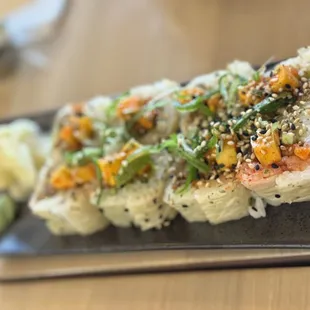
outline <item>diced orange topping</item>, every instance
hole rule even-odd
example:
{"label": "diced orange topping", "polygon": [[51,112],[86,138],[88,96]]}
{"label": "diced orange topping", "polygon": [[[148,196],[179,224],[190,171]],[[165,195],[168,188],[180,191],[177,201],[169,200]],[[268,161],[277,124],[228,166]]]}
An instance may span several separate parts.
{"label": "diced orange topping", "polygon": [[105,183],[109,186],[114,187],[116,184],[116,177],[121,167],[123,161],[131,154],[137,149],[141,146],[140,145],[134,141],[129,141],[129,142],[125,144],[121,151],[113,156],[108,156],[104,158],[99,160],[98,163]]}
{"label": "diced orange topping", "polygon": [[207,102],[208,107],[210,108],[211,112],[215,112],[218,108],[220,104],[221,95],[219,94],[215,94],[209,98]]}
{"label": "diced orange topping", "polygon": [[78,139],[74,136],[74,132],[73,128],[68,125],[64,125],[60,130],[59,134],[59,138],[60,140],[65,142],[68,149],[71,150],[76,150],[80,148],[81,146],[81,145]]}
{"label": "diced orange topping", "polygon": [[[263,98],[262,96],[253,95],[250,89],[252,86],[252,84],[241,87],[241,88],[238,89],[238,97],[243,106],[247,106],[254,105],[260,102]],[[255,83],[254,85],[256,85]]]}
{"label": "diced orange topping", "polygon": [[[142,107],[146,104],[148,100],[144,100],[136,96],[132,96],[124,99],[118,104],[117,111],[117,116],[125,120],[129,120],[132,116],[140,111]],[[154,127],[153,116],[152,114],[152,117],[148,117],[144,116],[137,120],[137,124],[146,129],[150,129]]]}
{"label": "diced orange topping", "polygon": [[59,140],[65,142],[68,150],[77,150],[81,148],[82,144],[82,140],[86,139],[91,137],[93,133],[93,128],[91,120],[87,116],[80,117],[74,116],[70,116],[67,121],[67,124],[63,126],[60,130],[59,135]]}
{"label": "diced orange topping", "polygon": [[185,89],[179,92],[177,96],[177,100],[182,104],[185,104],[189,102],[193,99],[193,96],[199,96],[203,95],[204,91],[201,89],[197,87],[194,87],[190,89]]}
{"label": "diced orange topping", "polygon": [[279,136],[277,131],[276,130],[271,134],[273,135],[267,136],[264,140],[262,139],[253,141],[253,139],[251,142],[254,153],[256,157],[263,166],[267,166],[281,161],[282,156],[281,155],[281,151],[279,145]]}
{"label": "diced orange topping", "polygon": [[225,140],[223,143],[223,147],[221,151],[217,154],[216,159],[217,164],[222,165],[223,165],[227,168],[231,168],[234,164],[237,164],[237,155],[236,146],[233,141],[231,141]]}
{"label": "diced orange topping", "polygon": [[143,128],[148,129],[152,129],[154,126],[154,122],[146,117],[142,117],[138,120],[138,124],[142,126]]}
{"label": "diced orange topping", "polygon": [[116,177],[121,167],[122,161],[126,158],[127,154],[123,152],[112,158],[108,158],[100,159],[98,162],[105,183],[109,186],[114,187],[116,184]]}
{"label": "diced orange topping", "polygon": [[132,96],[122,100],[118,105],[117,108],[117,116],[120,118],[127,120],[134,114],[140,111],[141,107],[143,107],[146,103],[147,102],[136,96]]}
{"label": "diced orange topping", "polygon": [[298,157],[303,160],[307,160],[309,158],[310,152],[310,148],[306,146],[298,146],[298,145],[294,147],[294,154]]}
{"label": "diced orange topping", "polygon": [[96,173],[95,168],[93,164],[89,164],[84,166],[79,166],[72,169],[72,172],[75,182],[79,184],[83,184],[89,182],[90,182],[96,178]]}
{"label": "diced orange topping", "polygon": [[83,102],[79,103],[76,103],[71,105],[73,110],[75,114],[81,114],[83,113],[83,109],[85,105],[85,103]]}
{"label": "diced orange topping", "polygon": [[63,190],[73,188],[75,185],[71,172],[69,168],[65,166],[62,166],[51,174],[50,182],[54,189]]}
{"label": "diced orange topping", "polygon": [[95,168],[93,164],[87,164],[89,165],[75,167],[71,168],[67,166],[62,166],[55,170],[52,174],[50,180],[51,185],[56,189],[60,190],[64,190],[68,189],[73,188],[80,184],[84,184],[90,182],[96,178]]}
{"label": "diced orange topping", "polygon": [[87,117],[81,117],[79,120],[79,129],[82,137],[89,138],[93,133],[93,128],[92,121]]}
{"label": "diced orange topping", "polygon": [[298,87],[299,87],[299,79],[298,72],[293,66],[279,65],[276,71],[276,75],[270,79],[270,83],[271,89],[274,92],[279,92],[283,90],[287,90],[294,89]]}

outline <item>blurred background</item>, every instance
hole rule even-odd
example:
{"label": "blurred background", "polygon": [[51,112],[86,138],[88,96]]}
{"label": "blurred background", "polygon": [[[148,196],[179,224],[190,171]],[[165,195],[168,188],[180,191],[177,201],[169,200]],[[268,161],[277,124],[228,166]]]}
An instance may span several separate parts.
{"label": "blurred background", "polygon": [[150,82],[165,77],[181,81],[187,80],[196,75],[223,67],[230,61],[237,58],[249,61],[254,64],[261,64],[272,56],[281,59],[294,55],[297,48],[310,44],[310,20],[309,15],[310,1],[306,0],[256,1],[236,0],[92,0],[0,0],[0,116],[9,116],[54,108],[70,101],[78,101],[102,93],[110,94],[122,91],[133,85]]}

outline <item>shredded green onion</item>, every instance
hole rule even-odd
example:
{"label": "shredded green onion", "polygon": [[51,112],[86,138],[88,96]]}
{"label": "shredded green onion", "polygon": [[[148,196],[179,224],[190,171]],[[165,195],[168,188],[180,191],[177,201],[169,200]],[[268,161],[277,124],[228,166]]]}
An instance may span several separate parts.
{"label": "shredded green onion", "polygon": [[186,180],[184,184],[176,190],[177,195],[178,194],[182,194],[186,192],[190,187],[192,182],[197,179],[197,175],[198,173],[197,169],[189,164],[188,163],[187,169],[188,171]]}
{"label": "shredded green onion", "polygon": [[[266,98],[258,104],[254,106],[252,110],[251,110],[242,116],[233,127],[233,131],[237,131],[245,125],[251,117],[255,116],[258,113],[265,114],[274,113],[280,108],[284,106],[294,102],[296,100],[290,93],[286,92],[285,92],[281,94],[276,98],[276,99],[272,97],[268,97]],[[288,96],[292,96],[289,99]]]}

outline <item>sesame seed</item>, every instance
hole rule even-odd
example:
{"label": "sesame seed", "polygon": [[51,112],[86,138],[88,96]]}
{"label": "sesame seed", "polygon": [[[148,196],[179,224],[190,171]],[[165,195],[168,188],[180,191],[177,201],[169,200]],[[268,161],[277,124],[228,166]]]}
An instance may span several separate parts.
{"label": "sesame seed", "polygon": [[261,154],[265,155],[266,153],[266,151],[264,150],[259,151],[261,152]]}
{"label": "sesame seed", "polygon": [[254,160],[256,156],[255,155],[253,152],[251,155],[251,159]]}
{"label": "sesame seed", "polygon": [[288,125],[286,122],[285,124],[281,126],[281,130],[284,131],[288,129]]}
{"label": "sesame seed", "polygon": [[206,143],[205,139],[204,141],[202,141],[200,145],[201,147],[205,147],[207,143]]}
{"label": "sesame seed", "polygon": [[286,147],[283,145],[282,146],[281,144],[280,149],[284,151],[286,150]]}
{"label": "sesame seed", "polygon": [[277,194],[274,196],[277,198],[281,198],[281,195]]}
{"label": "sesame seed", "polygon": [[308,87],[308,83],[306,81],[303,85],[303,87],[304,89]]}
{"label": "sesame seed", "polygon": [[234,141],[228,141],[227,144],[228,145],[232,146],[235,145]]}
{"label": "sesame seed", "polygon": [[255,135],[251,137],[252,142],[253,141],[256,141],[257,140],[257,136]]}
{"label": "sesame seed", "polygon": [[295,124],[291,124],[290,128],[292,129],[290,130],[295,130],[296,128]]}
{"label": "sesame seed", "polygon": [[248,163],[251,163],[252,161],[252,160],[247,158],[245,161]]}
{"label": "sesame seed", "polygon": [[303,77],[301,79],[302,82],[306,82],[307,80],[307,78]]}
{"label": "sesame seed", "polygon": [[279,96],[275,93],[273,93],[272,96],[273,98],[277,98]]}
{"label": "sesame seed", "polygon": [[261,129],[259,133],[263,135],[264,133],[265,135],[267,131],[264,129],[262,131]]}
{"label": "sesame seed", "polygon": [[300,101],[299,103],[303,105],[307,102],[304,101]]}
{"label": "sesame seed", "polygon": [[272,168],[276,169],[280,167],[276,164],[274,163],[272,163],[271,167],[272,165]]}
{"label": "sesame seed", "polygon": [[300,136],[304,134],[304,130],[302,129],[301,128],[298,132],[298,133]]}
{"label": "sesame seed", "polygon": [[298,110],[300,109],[299,106],[295,105],[293,106],[293,110],[297,111]]}
{"label": "sesame seed", "polygon": [[208,181],[205,185],[205,188],[207,188],[211,185],[210,184]]}

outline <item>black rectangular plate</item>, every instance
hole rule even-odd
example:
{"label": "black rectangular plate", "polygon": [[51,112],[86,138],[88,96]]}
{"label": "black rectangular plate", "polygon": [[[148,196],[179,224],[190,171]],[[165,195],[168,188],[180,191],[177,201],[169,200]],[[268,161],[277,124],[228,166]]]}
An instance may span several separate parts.
{"label": "black rectangular plate", "polygon": [[[111,252],[177,249],[192,249],[239,248],[310,248],[310,202],[274,207],[268,207],[266,218],[256,220],[250,217],[214,226],[207,223],[188,223],[179,216],[167,227],[161,230],[155,230],[144,232],[134,228],[123,229],[110,226],[107,230],[86,237],[76,236],[57,237],[51,234],[46,228],[43,221],[33,216],[25,204],[16,220],[0,239],[0,255],[46,255],[57,254]],[[48,130],[51,126],[55,112],[51,111],[33,116],[25,116],[36,121],[44,130]]]}

